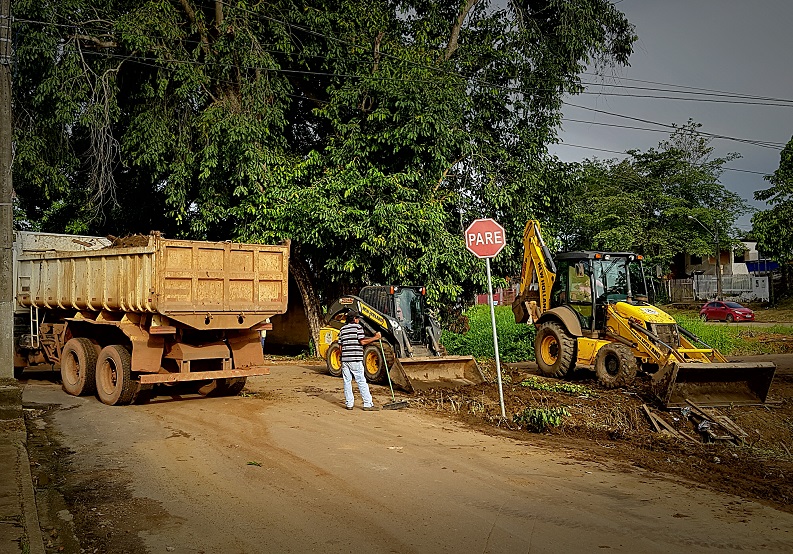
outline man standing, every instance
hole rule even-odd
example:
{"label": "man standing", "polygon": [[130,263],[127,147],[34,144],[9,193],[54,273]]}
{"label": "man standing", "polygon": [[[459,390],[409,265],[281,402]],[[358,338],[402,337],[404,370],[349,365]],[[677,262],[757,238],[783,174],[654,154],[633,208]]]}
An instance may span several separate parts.
{"label": "man standing", "polygon": [[363,356],[363,347],[381,338],[379,331],[373,337],[365,337],[363,329],[359,322],[360,314],[353,310],[346,315],[346,324],[340,330],[338,340],[341,351],[341,365],[344,389],[346,408],[352,411],[354,403],[354,398],[352,386],[352,378],[356,381],[363,404],[363,411],[374,411],[380,409],[373,405],[372,397],[364,375]]}

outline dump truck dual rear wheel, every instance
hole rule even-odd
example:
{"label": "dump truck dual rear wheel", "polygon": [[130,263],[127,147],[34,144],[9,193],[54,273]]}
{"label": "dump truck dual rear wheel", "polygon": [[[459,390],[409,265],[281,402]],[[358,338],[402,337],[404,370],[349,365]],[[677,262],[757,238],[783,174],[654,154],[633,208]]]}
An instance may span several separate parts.
{"label": "dump truck dual rear wheel", "polygon": [[328,348],[326,352],[326,364],[330,375],[336,377],[341,377],[342,373],[341,366],[341,350],[338,342],[333,342]]}
{"label": "dump truck dual rear wheel", "polygon": [[96,389],[99,400],[108,405],[125,405],[131,403],[139,389],[139,383],[133,380],[131,369],[131,356],[129,350],[123,345],[109,345],[100,351],[96,367]]}
{"label": "dump truck dual rear wheel", "polygon": [[630,385],[635,379],[638,368],[635,357],[631,349],[626,345],[615,343],[602,346],[598,351],[595,362],[595,370],[599,384],[605,388],[613,388]]}
{"label": "dump truck dual rear wheel", "polygon": [[574,337],[570,336],[560,324],[554,321],[550,321],[539,325],[535,341],[535,355],[538,367],[543,375],[555,377],[564,377],[570,369],[574,366],[576,341]]}
{"label": "dump truck dual rear wheel", "polygon": [[93,394],[96,390],[95,374],[97,363],[97,353],[93,343],[88,338],[71,338],[63,348],[61,359],[61,377],[64,391],[72,395],[77,396]]}
{"label": "dump truck dual rear wheel", "polygon": [[207,382],[198,388],[198,393],[204,396],[210,396],[214,397],[221,396],[236,396],[242,391],[247,381],[247,377],[239,377],[235,378],[231,378],[217,379]]}

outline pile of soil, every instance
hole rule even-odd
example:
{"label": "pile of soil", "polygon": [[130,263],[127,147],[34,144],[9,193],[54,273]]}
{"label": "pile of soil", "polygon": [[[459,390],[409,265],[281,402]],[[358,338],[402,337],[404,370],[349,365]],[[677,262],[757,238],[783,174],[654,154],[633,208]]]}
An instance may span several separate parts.
{"label": "pile of soil", "polygon": [[[506,421],[501,416],[498,387],[491,383],[457,389],[434,389],[416,392],[411,404],[450,417],[486,432],[502,434],[554,450],[567,450],[573,459],[602,461],[618,467],[641,468],[657,476],[676,476],[692,484],[762,502],[793,513],[793,375],[776,375],[766,405],[720,408],[716,412],[725,415],[747,435],[739,439],[713,438],[698,427],[703,418],[686,410],[662,408],[650,391],[650,377],[643,376],[630,388],[608,390],[600,387],[589,372],[574,375],[565,381],[533,375],[506,367],[502,375]],[[559,425],[553,425],[553,417],[547,418],[551,423],[543,429],[531,428],[530,418],[520,416],[528,409],[546,415],[561,414]],[[656,432],[643,406],[664,419],[670,427],[687,435],[689,439]],[[711,429],[724,436],[723,429],[714,424]]]}

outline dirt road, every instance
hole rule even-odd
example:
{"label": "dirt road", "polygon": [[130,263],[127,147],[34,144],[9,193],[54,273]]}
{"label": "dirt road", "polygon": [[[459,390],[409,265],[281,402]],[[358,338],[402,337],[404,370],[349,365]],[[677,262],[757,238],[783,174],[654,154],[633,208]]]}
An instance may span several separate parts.
{"label": "dirt road", "polygon": [[[150,404],[120,408],[104,406],[93,398],[70,398],[55,384],[30,380],[23,394],[29,412],[30,446],[41,519],[53,553],[60,546],[103,552],[249,553],[254,552],[589,552],[605,550],[625,552],[793,551],[793,515],[753,502],[704,490],[683,482],[629,468],[576,461],[571,450],[545,450],[532,445],[532,434],[522,441],[486,435],[412,407],[401,411],[345,411],[341,403],[341,381],[318,373],[319,366],[273,366],[270,376],[249,380],[248,398],[158,397]],[[387,388],[375,387],[376,399],[385,403]]]}

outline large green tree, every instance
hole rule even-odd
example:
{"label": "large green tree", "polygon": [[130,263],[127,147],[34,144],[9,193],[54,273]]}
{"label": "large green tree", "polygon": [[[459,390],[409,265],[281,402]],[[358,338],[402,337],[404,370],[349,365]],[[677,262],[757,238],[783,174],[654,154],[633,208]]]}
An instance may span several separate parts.
{"label": "large green tree", "polygon": [[57,2],[17,0],[14,5],[17,42],[15,74],[15,181],[19,213],[45,230],[118,234],[156,229],[188,238],[235,239],[268,242],[292,238],[294,274],[302,291],[312,327],[316,330],[322,305],[345,287],[391,282],[428,284],[432,301],[450,300],[483,284],[481,265],[463,250],[462,231],[475,216],[495,217],[507,227],[511,245],[497,260],[496,272],[516,274],[520,256],[514,252],[526,218],[546,214],[550,220],[566,202],[564,173],[547,155],[544,146],[555,138],[563,95],[580,91],[579,73],[589,64],[626,64],[636,37],[626,18],[607,0],[515,0],[501,6],[486,0],[345,0],[246,2],[231,0],[64,0]]}
{"label": "large green tree", "polygon": [[755,192],[755,199],[767,202],[771,206],[766,210],[760,211],[754,214],[752,220],[754,237],[758,240],[757,247],[759,251],[782,263],[793,261],[793,229],[790,224],[793,220],[793,137],[780,153],[780,161],[778,169],[771,175],[765,178],[772,184],[770,188]]}
{"label": "large green tree", "polygon": [[668,268],[675,256],[684,251],[704,255],[713,255],[715,233],[718,232],[721,246],[726,248],[737,243],[737,232],[734,228],[735,219],[749,207],[740,196],[726,189],[719,181],[725,163],[736,158],[738,154],[730,154],[723,157],[715,156],[709,139],[698,133],[699,124],[689,121],[675,129],[669,139],[646,151],[630,150],[625,160],[588,160],[580,166],[575,205],[571,212],[570,231],[565,238],[569,248],[635,251]]}

